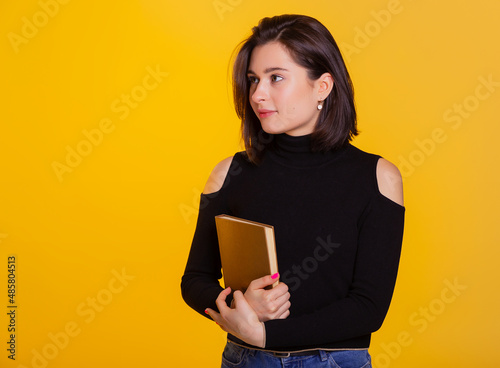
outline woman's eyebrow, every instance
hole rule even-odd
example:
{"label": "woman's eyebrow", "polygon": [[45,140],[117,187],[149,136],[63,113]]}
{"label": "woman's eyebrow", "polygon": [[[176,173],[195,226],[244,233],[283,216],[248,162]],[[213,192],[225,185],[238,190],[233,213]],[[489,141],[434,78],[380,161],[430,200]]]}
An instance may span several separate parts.
{"label": "woman's eyebrow", "polygon": [[[264,73],[267,74],[276,71],[290,71],[284,68],[278,67],[271,67],[266,69],[265,68]],[[247,72],[247,74],[252,74],[256,75],[256,73],[249,69]]]}

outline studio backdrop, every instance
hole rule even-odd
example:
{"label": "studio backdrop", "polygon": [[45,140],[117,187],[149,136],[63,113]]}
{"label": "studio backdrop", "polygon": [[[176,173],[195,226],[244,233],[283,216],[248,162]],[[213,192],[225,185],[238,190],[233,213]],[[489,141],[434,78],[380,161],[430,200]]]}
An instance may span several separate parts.
{"label": "studio backdrop", "polygon": [[496,367],[497,344],[500,340],[498,268],[500,238],[498,229],[500,65],[498,14],[500,2],[493,0],[436,1],[420,0],[326,1],[198,0],[186,1],[134,0],[130,1],[24,0],[0,4],[0,290],[0,366],[5,368],[168,367],[218,367],[226,333],[191,309],[181,299],[180,284],[196,222],[201,192],[214,164],[242,149],[237,118],[232,104],[229,71],[232,52],[262,17],[295,12],[316,17],[331,31],[341,49],[353,80],[361,134],[352,143],[360,149],[379,154],[398,166],[404,178],[406,222],[400,270],[392,303],[383,327],[373,335],[370,351],[375,367]]}

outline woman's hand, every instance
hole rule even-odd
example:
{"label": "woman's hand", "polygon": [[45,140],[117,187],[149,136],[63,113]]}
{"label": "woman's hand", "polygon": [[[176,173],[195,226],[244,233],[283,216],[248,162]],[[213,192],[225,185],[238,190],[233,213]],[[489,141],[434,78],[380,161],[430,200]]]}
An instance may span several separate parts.
{"label": "woman's hand", "polygon": [[235,291],[233,296],[234,308],[229,308],[226,303],[226,298],[231,292],[231,288],[227,288],[221,292],[216,300],[216,304],[220,312],[220,314],[208,307],[205,311],[223,330],[252,345],[263,348],[265,347],[265,326],[259,319],[255,312],[245,299],[241,291]]}
{"label": "woman's hand", "polygon": [[266,291],[265,287],[271,285],[277,281],[279,274],[277,274],[270,276],[266,276],[252,281],[244,294],[246,300],[256,313],[260,321],[263,322],[274,319],[286,319],[290,314],[289,309],[291,304],[289,300],[290,296],[287,285],[283,283],[280,283],[275,287]]}

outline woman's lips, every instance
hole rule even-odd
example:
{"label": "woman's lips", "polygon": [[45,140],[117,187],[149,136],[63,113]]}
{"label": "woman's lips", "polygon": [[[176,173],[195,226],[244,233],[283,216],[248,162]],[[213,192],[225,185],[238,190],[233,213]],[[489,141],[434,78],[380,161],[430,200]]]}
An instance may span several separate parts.
{"label": "woman's lips", "polygon": [[260,118],[265,118],[270,116],[274,114],[277,111],[262,109],[261,109],[257,110],[257,111]]}

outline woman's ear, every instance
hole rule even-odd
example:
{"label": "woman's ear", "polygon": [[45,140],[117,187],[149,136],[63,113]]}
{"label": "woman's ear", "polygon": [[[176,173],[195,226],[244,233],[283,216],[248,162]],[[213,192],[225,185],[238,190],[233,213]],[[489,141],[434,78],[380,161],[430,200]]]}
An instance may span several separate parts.
{"label": "woman's ear", "polygon": [[327,98],[333,88],[334,84],[334,82],[333,78],[330,73],[325,73],[317,80],[316,80],[318,88],[318,100],[323,100]]}

